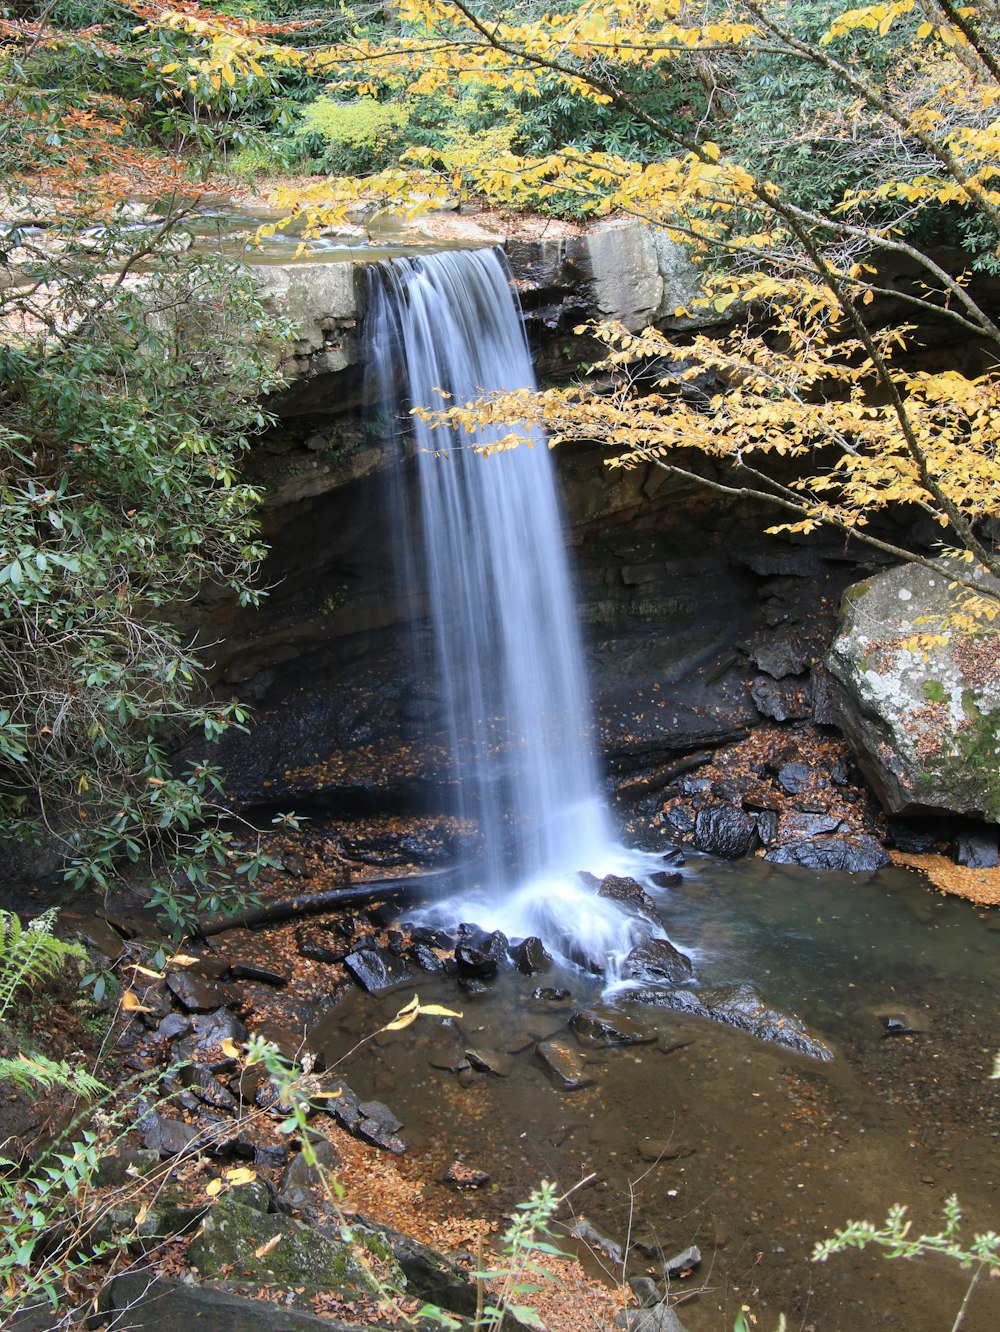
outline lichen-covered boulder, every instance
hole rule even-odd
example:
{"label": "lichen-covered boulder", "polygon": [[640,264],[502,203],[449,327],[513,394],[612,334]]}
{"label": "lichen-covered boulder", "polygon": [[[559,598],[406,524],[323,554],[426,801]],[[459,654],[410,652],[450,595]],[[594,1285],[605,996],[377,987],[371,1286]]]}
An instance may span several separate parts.
{"label": "lichen-covered boulder", "polygon": [[956,572],[989,590],[988,574],[974,574],[972,565],[941,561],[935,570],[909,563],[850,588],[844,599],[840,630],[826,658],[826,668],[839,684],[832,699],[836,721],[856,751],[858,761],[886,810],[892,814],[955,813],[1000,823],[1000,621],[978,621],[970,628],[961,612],[963,592],[952,583]]}

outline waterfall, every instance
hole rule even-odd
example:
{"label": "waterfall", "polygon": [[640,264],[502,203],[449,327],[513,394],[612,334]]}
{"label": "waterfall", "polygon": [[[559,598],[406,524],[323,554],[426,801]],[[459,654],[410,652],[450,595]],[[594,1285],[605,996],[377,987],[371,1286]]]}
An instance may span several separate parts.
{"label": "waterfall", "polygon": [[[604,875],[621,865],[599,789],[577,623],[553,463],[544,435],[526,430],[524,445],[482,457],[476,451],[508,433],[504,428],[470,433],[411,418],[420,500],[420,534],[403,560],[425,589],[436,654],[434,668],[444,703],[458,815],[480,828],[484,854],[474,870],[481,892],[460,916],[511,934],[538,933],[566,956],[607,955],[630,947],[634,924],[580,883],[578,870]],[[535,386],[533,367],[505,261],[496,250],[446,252],[381,263],[370,268],[367,336],[374,397],[398,410],[462,404],[495,390]]]}

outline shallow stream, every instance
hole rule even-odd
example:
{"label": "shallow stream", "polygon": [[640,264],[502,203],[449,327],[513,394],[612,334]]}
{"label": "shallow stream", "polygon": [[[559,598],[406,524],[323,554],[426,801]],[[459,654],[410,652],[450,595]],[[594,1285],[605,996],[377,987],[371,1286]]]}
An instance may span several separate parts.
{"label": "shallow stream", "polygon": [[[837,1051],[831,1063],[819,1063],[704,1020],[655,1009],[629,1007],[656,1039],[634,1047],[582,1050],[592,1085],[570,1092],[555,1088],[533,1052],[537,1040],[567,1033],[570,1014],[600,998],[596,980],[572,970],[525,978],[510,970],[483,995],[463,994],[454,981],[421,981],[420,996],[463,1011],[454,1022],[426,1019],[404,1031],[380,1036],[342,1067],[355,1091],[384,1099],[405,1124],[407,1170],[439,1182],[454,1161],[489,1174],[488,1184],[464,1194],[436,1181],[426,1186],[428,1208],[506,1214],[543,1177],[567,1187],[594,1172],[595,1179],[575,1195],[564,1219],[583,1216],[603,1235],[632,1249],[627,1272],[660,1275],[663,1260],[696,1243],[703,1261],[670,1285],[688,1332],[729,1332],[743,1302],[759,1313],[761,1332],[770,1332],[784,1311],[789,1329],[846,1332],[885,1326],[924,1332],[951,1329],[971,1274],[941,1260],[907,1263],[851,1251],[820,1265],[809,1261],[813,1245],[852,1218],[881,1222],[893,1202],[909,1204],[915,1230],[936,1230],[945,1197],[958,1193],[972,1231],[1000,1227],[1000,1084],[988,1078],[999,1042],[1000,919],[957,899],[942,899],[909,873],[893,870],[868,879],[772,866],[757,860],[730,863],[695,857],[682,883],[660,893],[659,907],[671,939],[693,953],[701,986],[749,980],[770,1006],[795,1013]],[[379,1000],[353,992],[314,1034],[332,1063],[406,1001],[405,988]],[[994,1332],[1000,1324],[1000,1282],[983,1273],[969,1304],[962,1332]],[[469,1048],[511,1056],[504,1076],[456,1070]],[[539,985],[569,988],[573,997],[558,1003],[532,998]],[[622,1272],[598,1252],[587,1260],[618,1281]]]}

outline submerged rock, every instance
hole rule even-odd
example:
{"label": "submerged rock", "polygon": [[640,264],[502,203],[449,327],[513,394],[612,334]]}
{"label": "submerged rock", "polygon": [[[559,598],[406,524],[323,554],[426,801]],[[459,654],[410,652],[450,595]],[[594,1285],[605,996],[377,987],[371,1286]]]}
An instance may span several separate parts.
{"label": "submerged rock", "polygon": [[631,1015],[620,1011],[608,1005],[596,1005],[590,1008],[578,1011],[570,1018],[569,1025],[582,1045],[596,1047],[606,1047],[653,1043],[657,1038],[657,1032],[652,1028],[640,1023]]}
{"label": "submerged rock", "polygon": [[587,1072],[581,1052],[563,1041],[555,1040],[540,1043],[536,1048],[536,1055],[555,1085],[564,1090],[576,1090],[591,1085],[595,1079]]}
{"label": "submerged rock", "polygon": [[787,1048],[795,1052],[826,1062],[833,1058],[833,1050],[819,1038],[812,1035],[799,1018],[768,1007],[749,984],[736,984],[705,990],[677,989],[644,989],[622,992],[621,999],[625,1002],[650,1005],[709,1019],[746,1032],[758,1039]]}

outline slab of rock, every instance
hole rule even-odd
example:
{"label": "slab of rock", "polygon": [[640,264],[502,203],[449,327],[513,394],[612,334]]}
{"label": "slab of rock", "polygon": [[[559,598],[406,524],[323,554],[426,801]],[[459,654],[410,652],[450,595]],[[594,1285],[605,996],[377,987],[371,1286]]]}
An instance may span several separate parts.
{"label": "slab of rock", "polygon": [[580,1051],[564,1041],[546,1041],[536,1046],[536,1056],[555,1085],[561,1089],[569,1091],[581,1089],[592,1084],[594,1079],[587,1070]]}
{"label": "slab of rock", "polygon": [[948,621],[960,606],[961,590],[949,586],[956,575],[972,580],[986,591],[996,590],[996,582],[967,563],[942,560],[934,570],[908,563],[851,588],[845,596],[839,632],[825,660],[828,671],[840,684],[832,696],[838,724],[856,751],[858,762],[887,811],[894,814],[957,813],[1000,823],[1000,619],[976,624],[974,632],[954,628]]}

